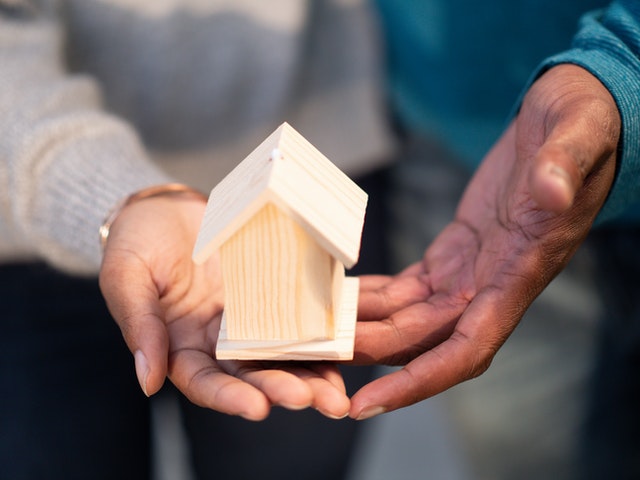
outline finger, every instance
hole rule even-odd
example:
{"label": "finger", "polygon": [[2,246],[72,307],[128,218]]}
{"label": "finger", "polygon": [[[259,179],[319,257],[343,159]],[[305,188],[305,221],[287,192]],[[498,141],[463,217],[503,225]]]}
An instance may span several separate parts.
{"label": "finger", "polygon": [[394,281],[397,277],[410,276],[417,276],[425,269],[420,261],[406,267],[406,268],[395,276],[383,275],[378,275],[372,274],[359,276],[360,282],[360,290],[363,291],[377,290],[382,288]]}
{"label": "finger", "polygon": [[453,302],[449,296],[444,294],[436,294],[427,301],[413,304],[392,314],[389,318],[374,322],[357,322],[354,352],[354,364],[381,364],[394,365],[405,364],[426,350],[433,348],[450,336],[458,319],[468,303],[464,300],[457,303]]}
{"label": "finger", "polygon": [[[380,282],[380,287],[376,289],[368,289],[360,291],[358,302],[358,321],[364,321],[378,320],[389,317],[392,313],[402,309],[411,304],[425,300],[432,294],[429,279],[427,275],[415,275],[413,276],[401,276],[395,277],[389,282]],[[365,282],[370,284],[375,282]]]}
{"label": "finger", "polygon": [[100,275],[100,287],[111,314],[120,328],[127,346],[134,355],[136,375],[143,391],[147,396],[154,394],[162,387],[167,371],[167,358],[169,342],[159,303],[157,289],[146,268],[140,263],[106,256]]}
{"label": "finger", "polygon": [[535,159],[532,173],[531,186],[532,196],[541,209],[557,213],[562,213],[572,205],[577,190],[584,179],[584,175],[577,167],[577,163],[562,146],[549,144],[545,144],[538,153]]}
{"label": "finger", "polygon": [[532,196],[541,209],[557,213],[562,213],[572,206],[577,193],[583,185],[587,177],[600,162],[614,154],[617,146],[617,131],[611,128],[612,123],[610,119],[613,113],[605,102],[592,102],[585,108],[568,110],[553,126],[551,131],[534,157],[534,162],[529,179]]}
{"label": "finger", "polygon": [[501,320],[505,315],[505,311],[500,312],[502,317],[497,316],[497,296],[485,292],[477,297],[478,301],[473,303],[461,319],[453,334],[446,340],[432,349],[428,350],[401,369],[378,379],[364,386],[353,396],[350,416],[357,419],[364,419],[416,403],[443,391],[461,382],[477,376],[486,370],[497,350],[517,323],[516,318],[502,325]]}
{"label": "finger", "polygon": [[360,291],[368,291],[380,289],[392,281],[393,277],[385,275],[361,275],[359,277],[360,281],[359,285]]}
{"label": "finger", "polygon": [[337,389],[342,393],[346,394],[347,389],[343,378],[342,373],[338,367],[334,364],[320,362],[318,363],[313,363],[310,365],[310,369],[314,370],[317,374],[321,376],[334,386]]}
{"label": "finger", "polygon": [[264,393],[273,404],[292,410],[300,410],[311,406],[326,416],[333,419],[344,418],[349,412],[350,402],[346,394],[346,389],[341,375],[335,366],[318,363],[305,364],[289,363],[282,364],[266,362],[224,362],[225,370],[252,385]]}
{"label": "finger", "polygon": [[309,368],[296,371],[291,373],[296,373],[299,377],[305,379],[313,392],[313,401],[312,406],[321,413],[327,417],[333,419],[342,419],[348,415],[350,408],[350,401],[346,393],[346,387],[342,376],[338,368],[334,364],[318,363],[309,364]]}
{"label": "finger", "polygon": [[293,373],[287,368],[276,363],[266,362],[222,362],[226,371],[251,385],[263,393],[273,405],[277,405],[292,410],[300,410],[310,407],[313,402],[313,391],[304,379]]}
{"label": "finger", "polygon": [[169,370],[169,377],[176,387],[194,404],[230,415],[237,415],[249,420],[257,421],[266,418],[270,411],[270,402],[266,395],[254,386],[223,371],[211,356],[205,352],[189,349],[183,349],[172,353],[170,357]]}

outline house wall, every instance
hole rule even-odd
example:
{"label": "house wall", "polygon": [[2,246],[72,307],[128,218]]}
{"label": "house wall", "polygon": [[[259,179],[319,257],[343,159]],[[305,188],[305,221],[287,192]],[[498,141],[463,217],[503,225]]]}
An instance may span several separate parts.
{"label": "house wall", "polygon": [[272,204],[267,204],[222,246],[220,251],[225,292],[225,311],[228,338],[232,340],[285,340],[300,341],[333,337],[335,332],[335,307],[332,291],[340,291],[345,269],[295,222],[288,216]]}

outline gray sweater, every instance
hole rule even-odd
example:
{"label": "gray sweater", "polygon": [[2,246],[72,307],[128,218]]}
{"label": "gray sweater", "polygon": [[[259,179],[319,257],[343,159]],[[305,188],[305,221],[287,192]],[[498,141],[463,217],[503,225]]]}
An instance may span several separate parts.
{"label": "gray sweater", "polygon": [[0,263],[41,258],[67,271],[95,274],[101,259],[97,231],[107,212],[121,198],[140,188],[170,181],[183,181],[207,192],[283,121],[288,121],[342,169],[352,176],[364,173],[385,161],[392,146],[381,106],[377,25],[365,2],[358,0],[52,0],[46,1],[0,0]]}

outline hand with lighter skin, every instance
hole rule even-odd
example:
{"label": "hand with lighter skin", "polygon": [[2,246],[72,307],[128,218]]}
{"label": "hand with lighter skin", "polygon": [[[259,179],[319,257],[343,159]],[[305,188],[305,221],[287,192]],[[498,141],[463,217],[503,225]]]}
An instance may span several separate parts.
{"label": "hand with lighter skin", "polygon": [[422,259],[396,276],[362,276],[356,339],[356,363],[398,365],[403,367],[364,386],[352,398],[350,417],[364,419],[416,403],[483,373],[535,298],[565,266],[587,234],[611,187],[614,177],[621,122],[615,102],[604,86],[584,69],[573,65],[560,65],[549,70],[534,83],[526,95],[518,115],[485,158],[469,184],[459,204],[454,218],[427,249]]}
{"label": "hand with lighter skin", "polygon": [[348,414],[350,405],[342,378],[336,366],[323,363],[293,363],[217,361],[214,354],[223,306],[221,277],[216,254],[203,265],[195,265],[190,258],[205,208],[204,201],[180,196],[159,196],[138,201],[126,206],[111,226],[100,273],[100,286],[108,306],[134,356],[137,377],[145,394],[152,395],[160,389],[166,377],[194,404],[251,420],[261,420],[267,417],[273,405],[295,410],[312,407],[331,418],[342,418]]}

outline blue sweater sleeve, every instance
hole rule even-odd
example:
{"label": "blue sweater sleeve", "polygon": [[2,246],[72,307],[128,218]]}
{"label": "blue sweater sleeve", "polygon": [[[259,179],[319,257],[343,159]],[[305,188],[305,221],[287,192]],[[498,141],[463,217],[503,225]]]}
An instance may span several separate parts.
{"label": "blue sweater sleeve", "polygon": [[640,3],[636,0],[620,0],[612,3],[607,9],[588,13],[581,20],[578,32],[574,38],[571,49],[546,59],[537,71],[534,78],[555,65],[563,63],[572,63],[587,69],[603,83],[615,99],[621,115],[622,128],[616,176],[612,189],[599,215],[598,223],[622,220],[640,224]]}

